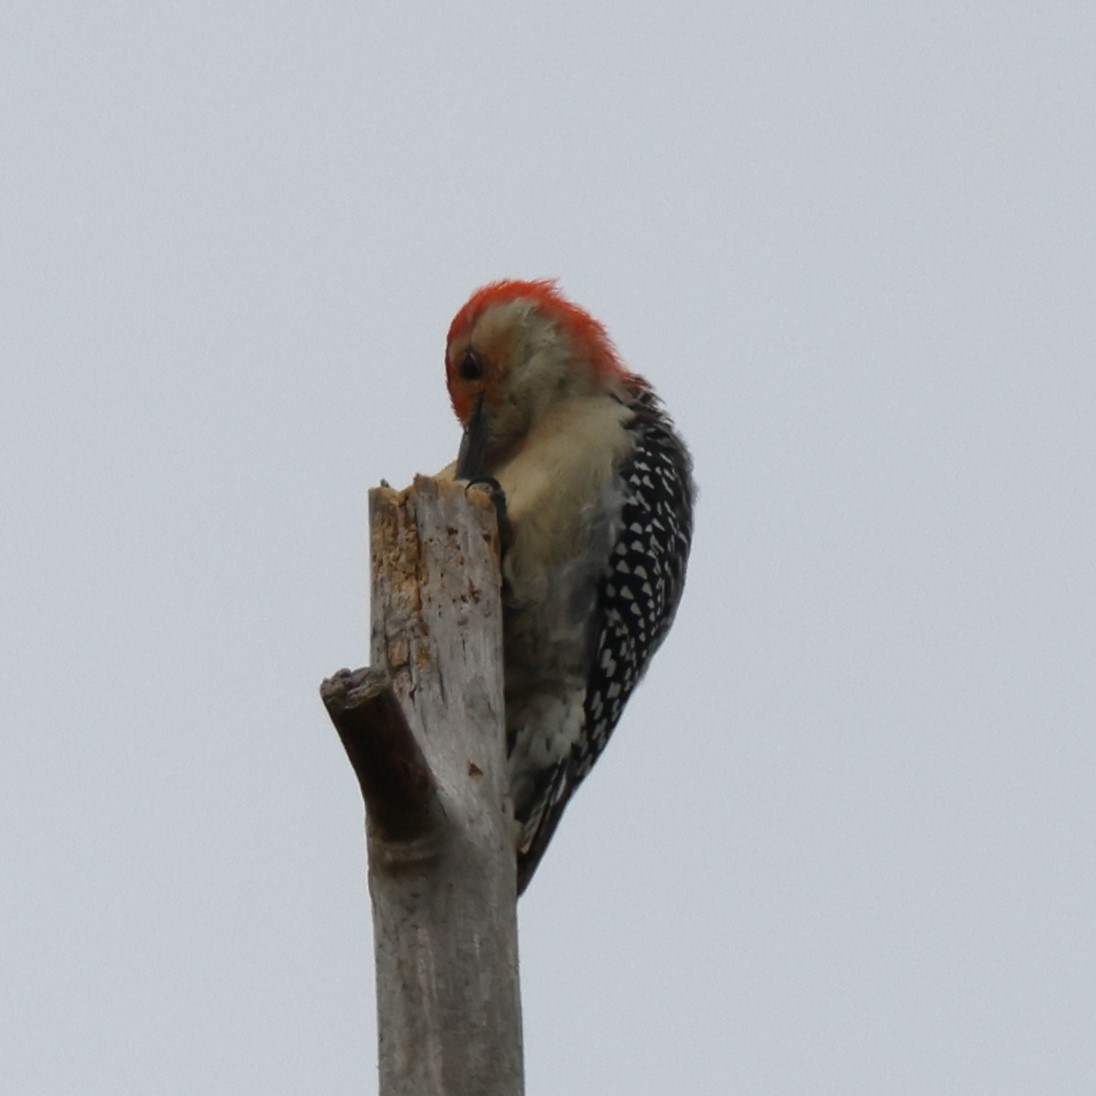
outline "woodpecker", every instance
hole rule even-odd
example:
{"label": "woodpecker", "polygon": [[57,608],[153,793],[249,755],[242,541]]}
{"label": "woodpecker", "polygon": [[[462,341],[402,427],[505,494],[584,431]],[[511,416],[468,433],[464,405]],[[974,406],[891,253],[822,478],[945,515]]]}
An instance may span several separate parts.
{"label": "woodpecker", "polygon": [[669,629],[681,598],[691,541],[694,489],[691,456],[650,384],[625,368],[602,323],[564,297],[553,281],[503,280],[478,289],[456,315],[449,330],[446,357],[447,389],[463,431],[459,457],[440,475],[492,484],[503,527],[503,638],[507,757],[516,828],[518,894],[525,891],[570,798],[607,744],[628,699]]}

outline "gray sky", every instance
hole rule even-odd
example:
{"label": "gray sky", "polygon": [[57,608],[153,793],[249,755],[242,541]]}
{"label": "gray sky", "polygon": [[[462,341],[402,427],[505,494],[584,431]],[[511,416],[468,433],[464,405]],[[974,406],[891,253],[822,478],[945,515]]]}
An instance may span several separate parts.
{"label": "gray sky", "polygon": [[1096,499],[1096,19],[1091,4],[875,4],[197,4],[8,4],[0,44],[1,620],[0,1058],[6,1091],[25,1093],[349,1094],[375,1090],[372,959],[359,793],[316,693],[323,675],[367,660],[365,490],[447,464],[459,441],[442,380],[448,320],[474,287],[498,276],[551,276],[606,322],[629,363],[658,386],[694,449],[701,495],[690,581],[675,630],[555,840],[520,913],[528,1088],[531,1094],[1053,1094],[1096,1092]]}

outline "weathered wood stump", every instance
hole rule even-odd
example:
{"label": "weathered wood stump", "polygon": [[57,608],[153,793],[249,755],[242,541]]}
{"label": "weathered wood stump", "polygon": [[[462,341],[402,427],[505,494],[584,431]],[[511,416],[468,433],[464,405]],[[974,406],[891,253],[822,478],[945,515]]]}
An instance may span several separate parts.
{"label": "weathered wood stump", "polygon": [[496,518],[489,499],[454,483],[420,477],[402,494],[383,487],[370,491],[372,576],[370,669],[339,672],[322,684],[321,694],[357,776],[364,797],[375,947],[381,1096],[519,1096],[523,1091],[514,839],[506,773],[502,667],[502,619]]}

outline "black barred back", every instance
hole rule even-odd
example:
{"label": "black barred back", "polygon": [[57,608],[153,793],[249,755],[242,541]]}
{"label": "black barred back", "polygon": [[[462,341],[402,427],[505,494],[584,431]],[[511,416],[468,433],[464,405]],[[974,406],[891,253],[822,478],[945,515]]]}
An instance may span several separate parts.
{"label": "black barred back", "polygon": [[608,740],[631,693],[669,629],[681,597],[692,534],[693,491],[690,456],[653,393],[644,389],[637,391],[635,425],[640,441],[629,462],[620,470],[627,490],[619,534],[599,591],[600,625],[586,697],[588,735],[582,751],[576,750],[577,780],[585,776]]}
{"label": "black barred back", "polygon": [[626,703],[672,624],[683,590],[691,539],[694,492],[691,458],[655,394],[638,380],[627,405],[636,413],[629,428],[636,432],[637,444],[620,470],[625,496],[617,538],[598,589],[598,619],[592,665],[585,697],[585,731],[568,758],[547,775],[543,805],[537,812],[536,830],[519,854],[519,892],[524,889],[552,835],[568,799],[589,772],[613,732]]}

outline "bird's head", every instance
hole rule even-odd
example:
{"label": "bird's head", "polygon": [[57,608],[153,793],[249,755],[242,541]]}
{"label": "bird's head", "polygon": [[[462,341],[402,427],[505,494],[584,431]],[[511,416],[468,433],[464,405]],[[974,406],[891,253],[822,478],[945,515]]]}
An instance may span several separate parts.
{"label": "bird's head", "polygon": [[506,280],[490,284],[476,291],[455,317],[449,329],[446,357],[447,384],[453,407],[465,430],[456,475],[463,480],[485,474],[491,465],[515,452],[539,418],[561,401],[611,388],[627,376],[605,329],[597,320],[565,298],[551,280],[527,281]]}

